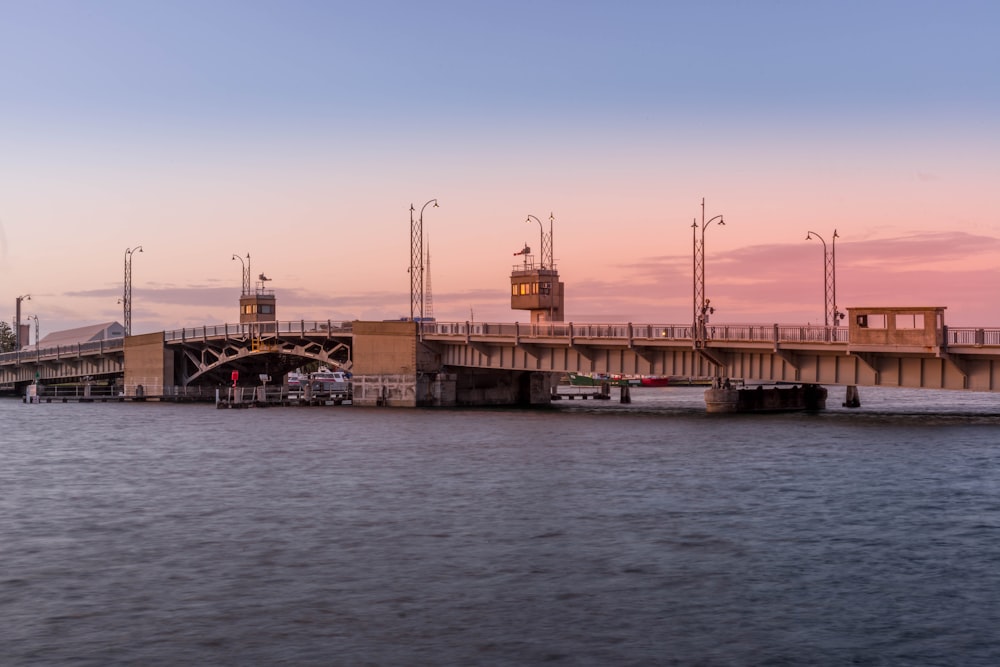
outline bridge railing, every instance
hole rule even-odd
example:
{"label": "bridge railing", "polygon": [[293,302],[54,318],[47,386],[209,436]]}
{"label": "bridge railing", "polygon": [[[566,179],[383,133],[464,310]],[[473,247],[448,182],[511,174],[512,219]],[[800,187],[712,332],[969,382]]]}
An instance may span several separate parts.
{"label": "bridge railing", "polygon": [[[452,336],[456,337],[483,336],[560,339],[580,338],[622,340],[664,340],[691,341],[692,337],[692,325],[660,324],[550,323],[431,322],[421,323],[422,332],[426,335]],[[726,324],[706,326],[705,339],[723,342],[815,342],[848,343],[849,328],[845,326],[782,325],[774,324]]]}
{"label": "bridge railing", "polygon": [[1000,345],[1000,329],[994,328],[952,327],[947,327],[947,333],[946,340],[949,345],[996,346]]}
{"label": "bridge railing", "polygon": [[242,338],[260,335],[314,335],[346,333],[352,330],[351,322],[300,320],[295,321],[284,321],[253,323],[229,323],[164,331],[164,341],[169,342],[224,337]]}
{"label": "bridge railing", "polygon": [[39,361],[56,360],[84,356],[99,355],[122,350],[124,345],[124,338],[111,338],[111,339],[68,345],[41,347],[25,347],[18,351],[4,353],[0,354],[0,364],[10,364],[29,363]]}

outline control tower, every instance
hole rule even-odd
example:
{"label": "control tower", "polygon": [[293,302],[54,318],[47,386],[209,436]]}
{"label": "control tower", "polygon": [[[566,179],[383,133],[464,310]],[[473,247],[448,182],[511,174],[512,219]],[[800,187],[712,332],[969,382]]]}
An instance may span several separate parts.
{"label": "control tower", "polygon": [[513,254],[522,257],[522,263],[513,266],[511,277],[511,309],[530,311],[530,323],[564,322],[564,284],[559,281],[559,276],[553,260],[553,236],[552,225],[555,217],[550,214],[550,226],[547,234],[541,221],[533,215],[528,215],[527,222],[536,221],[540,228],[540,253],[536,261],[536,256],[531,254],[531,249],[527,245],[519,252]]}
{"label": "control tower", "polygon": [[[243,265],[243,278],[242,291],[239,302],[240,306],[240,324],[272,323],[276,321],[276,300],[274,290],[266,288],[266,283],[272,280],[261,273],[255,286],[251,289],[249,254],[244,258],[234,254],[233,259],[239,259]],[[258,331],[273,331],[273,327],[261,326]]]}

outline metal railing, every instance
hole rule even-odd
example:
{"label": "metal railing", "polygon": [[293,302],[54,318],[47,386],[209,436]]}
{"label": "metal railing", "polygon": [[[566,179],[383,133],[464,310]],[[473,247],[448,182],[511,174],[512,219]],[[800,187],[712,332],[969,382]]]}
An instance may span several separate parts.
{"label": "metal railing", "polygon": [[[679,324],[649,324],[539,323],[439,322],[420,323],[424,337],[514,337],[518,339],[542,339],[571,341],[577,339],[617,341],[627,343],[635,341],[693,341],[692,326]],[[772,324],[723,324],[705,326],[705,340],[723,342],[778,343],[818,343],[847,344],[849,340],[849,326],[788,325]],[[984,340],[991,341],[982,344],[1000,344],[1000,329],[985,330]]]}
{"label": "metal railing", "polygon": [[1000,328],[947,327],[947,345],[996,346],[1000,345]]}
{"label": "metal railing", "polygon": [[113,338],[105,340],[67,345],[44,347],[27,347],[17,351],[0,354],[0,364],[4,364],[40,361],[45,360],[55,360],[85,356],[101,355],[122,350],[124,346],[124,338]]}
{"label": "metal railing", "polygon": [[353,330],[350,322],[299,320],[297,321],[285,321],[250,323],[231,323],[170,330],[164,332],[164,342],[172,342],[224,337],[229,338],[247,338],[255,336],[296,335],[302,336],[315,335],[333,335],[349,333]]}

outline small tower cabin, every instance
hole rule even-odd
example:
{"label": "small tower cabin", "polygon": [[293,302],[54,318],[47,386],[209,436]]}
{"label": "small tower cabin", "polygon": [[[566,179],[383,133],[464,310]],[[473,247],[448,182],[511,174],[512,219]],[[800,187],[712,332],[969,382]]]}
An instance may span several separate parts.
{"label": "small tower cabin", "polygon": [[541,252],[537,262],[535,256],[531,254],[531,249],[526,243],[522,250],[513,254],[522,257],[522,263],[514,265],[511,275],[511,308],[517,310],[527,310],[530,314],[530,323],[564,322],[564,285],[559,279],[559,275],[553,260],[552,248],[553,244],[552,231],[552,222],[555,217],[550,215],[550,227],[547,235],[541,222],[534,216],[528,215],[528,221],[537,221],[541,230],[540,236]]}

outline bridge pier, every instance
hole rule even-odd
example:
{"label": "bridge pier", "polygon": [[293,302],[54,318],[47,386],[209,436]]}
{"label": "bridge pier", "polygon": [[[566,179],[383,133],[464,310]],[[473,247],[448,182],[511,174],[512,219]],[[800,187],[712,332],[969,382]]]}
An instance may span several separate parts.
{"label": "bridge pier", "polygon": [[857,408],[861,407],[860,396],[859,391],[856,385],[849,385],[846,389],[845,402],[843,403],[843,407],[852,408]]}
{"label": "bridge pier", "polygon": [[125,337],[124,342],[124,377],[123,388],[126,396],[145,394],[155,396],[162,396],[165,388],[175,385],[174,362],[174,352],[165,345],[162,332]]}
{"label": "bridge pier", "polygon": [[546,405],[550,403],[552,391],[558,380],[558,373],[522,371],[499,369],[486,369],[462,368],[457,370],[456,380],[455,404],[469,406],[489,406],[512,405],[529,406]]}

